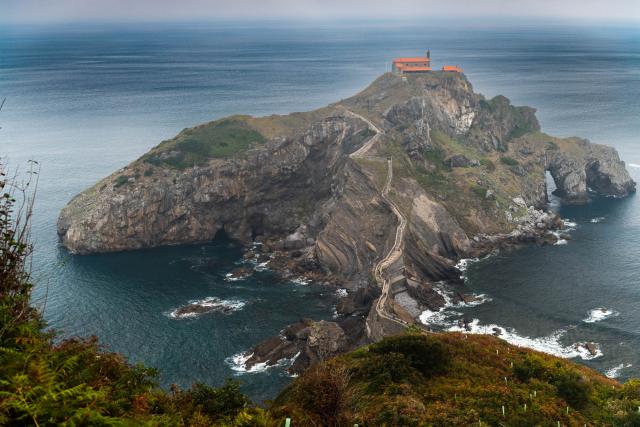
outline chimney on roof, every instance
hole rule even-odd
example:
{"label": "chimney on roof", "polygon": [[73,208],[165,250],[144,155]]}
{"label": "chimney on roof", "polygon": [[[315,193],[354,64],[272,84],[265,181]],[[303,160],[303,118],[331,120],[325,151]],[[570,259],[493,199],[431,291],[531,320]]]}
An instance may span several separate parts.
{"label": "chimney on roof", "polygon": [[428,49],[426,53],[426,56],[429,60],[430,58],[430,50]]}

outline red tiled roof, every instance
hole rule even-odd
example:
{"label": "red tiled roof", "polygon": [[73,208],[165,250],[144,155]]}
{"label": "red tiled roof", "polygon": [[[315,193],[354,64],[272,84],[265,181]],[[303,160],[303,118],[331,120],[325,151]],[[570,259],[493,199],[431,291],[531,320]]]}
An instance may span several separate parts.
{"label": "red tiled roof", "polygon": [[446,65],[442,67],[442,71],[449,71],[462,73],[463,71],[458,65],[454,66]]}

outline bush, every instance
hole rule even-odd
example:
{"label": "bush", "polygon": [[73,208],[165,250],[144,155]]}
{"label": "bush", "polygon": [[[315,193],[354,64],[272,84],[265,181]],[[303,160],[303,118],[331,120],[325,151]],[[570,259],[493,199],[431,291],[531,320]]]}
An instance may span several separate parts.
{"label": "bush", "polygon": [[496,167],[493,161],[489,159],[485,158],[481,158],[483,159],[480,159],[480,164],[487,169],[487,171],[491,172],[495,170],[497,168]]}
{"label": "bush", "polygon": [[413,368],[427,377],[445,371],[448,364],[448,357],[446,349],[442,343],[422,334],[405,334],[386,338],[370,347],[370,351],[377,354],[394,353],[402,354]]}
{"label": "bush", "polygon": [[476,185],[471,188],[471,189],[474,194],[478,197],[483,199],[486,198],[487,192],[487,188],[477,185]]}
{"label": "bush", "polygon": [[234,417],[249,404],[248,399],[241,393],[239,382],[228,379],[223,386],[216,388],[200,383],[194,384],[191,389],[186,394],[201,411],[215,420],[224,417]]}
{"label": "bush", "polygon": [[381,354],[369,355],[368,360],[353,373],[356,378],[366,380],[369,384],[368,389],[374,390],[395,383],[401,383],[415,376],[415,369],[411,366],[410,362],[404,355],[397,353],[385,353]]}
{"label": "bush", "polygon": [[117,177],[114,183],[114,188],[118,188],[128,183],[130,178],[130,176],[126,175],[121,175]]}
{"label": "bush", "polygon": [[527,382],[532,379],[542,379],[546,371],[543,361],[537,356],[529,354],[522,360],[514,363],[513,370],[514,376],[522,382]]}
{"label": "bush", "polygon": [[554,374],[551,382],[556,388],[559,396],[560,396],[569,403],[572,407],[579,408],[583,407],[588,403],[591,392],[590,384],[585,381],[581,375],[574,371],[565,368],[561,368],[556,372]]}
{"label": "bush", "polygon": [[293,394],[297,403],[306,414],[316,421],[317,425],[330,426],[344,425],[348,417],[345,412],[350,396],[349,387],[350,375],[345,368],[340,368],[324,363],[311,368],[300,378],[296,382],[293,389]]}
{"label": "bush", "polygon": [[519,162],[515,159],[511,157],[505,156],[500,158],[501,163],[502,163],[509,166],[515,166],[519,165]]}

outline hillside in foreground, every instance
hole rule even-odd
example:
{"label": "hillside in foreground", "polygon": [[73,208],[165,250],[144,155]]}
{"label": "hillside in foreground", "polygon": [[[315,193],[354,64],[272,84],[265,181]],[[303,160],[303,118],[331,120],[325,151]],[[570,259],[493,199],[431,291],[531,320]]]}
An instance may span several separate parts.
{"label": "hillside in foreground", "polygon": [[623,385],[588,368],[563,359],[514,346],[492,336],[466,335],[455,333],[431,334],[409,332],[394,336],[315,366],[300,377],[277,398],[271,411],[275,415],[290,414],[298,425],[352,425],[357,422],[360,426],[468,426],[472,425],[539,426],[571,426],[595,425],[640,426],[640,381],[632,380]]}

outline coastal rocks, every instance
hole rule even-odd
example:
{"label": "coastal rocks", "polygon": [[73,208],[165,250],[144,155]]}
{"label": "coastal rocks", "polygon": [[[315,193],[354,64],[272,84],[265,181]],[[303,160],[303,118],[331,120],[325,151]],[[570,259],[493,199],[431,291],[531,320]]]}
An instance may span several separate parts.
{"label": "coastal rocks", "polygon": [[535,115],[535,109],[528,107],[516,107],[511,104],[509,99],[501,95],[499,95],[489,100],[482,100],[480,103],[480,108],[475,118],[470,136],[470,140],[475,142],[479,148],[485,151],[506,151],[508,142],[512,139],[528,132],[535,132],[540,130],[540,125]]}
{"label": "coastal rocks", "polygon": [[380,290],[375,287],[364,287],[348,293],[345,297],[341,298],[336,307],[336,311],[339,315],[346,316],[365,316],[367,315],[373,301],[377,299],[380,295]]}
{"label": "coastal rocks", "polygon": [[232,281],[241,280],[251,276],[253,273],[253,269],[246,267],[240,267],[233,270],[225,276],[227,280]]}
{"label": "coastal rocks", "polygon": [[563,153],[552,150],[548,150],[546,169],[549,170],[557,186],[555,193],[568,203],[573,204],[580,204],[588,201],[588,189],[600,194],[616,197],[624,197],[635,191],[635,184],[629,175],[624,164],[619,158],[618,154],[613,148],[597,144],[593,144],[588,141],[575,138],[573,142],[583,149],[579,156],[574,154],[570,157],[567,153]]}
{"label": "coastal rocks", "polygon": [[192,318],[204,314],[216,312],[224,314],[229,314],[242,309],[245,305],[245,301],[235,300],[224,300],[214,297],[209,297],[204,299],[191,301],[189,303],[174,310],[169,313],[169,317],[173,319],[179,319]]}
{"label": "coastal rocks", "polygon": [[437,310],[445,304],[445,299],[441,294],[435,291],[430,283],[420,282],[409,277],[406,282],[406,287],[408,294],[420,304],[424,308],[435,311]]}
{"label": "coastal rocks", "polygon": [[292,363],[288,371],[297,375],[314,364],[361,345],[363,337],[360,333],[362,326],[361,321],[346,320],[340,323],[323,321],[315,322],[309,319],[304,319],[299,322],[286,328],[281,335],[270,338],[259,344],[249,352],[250,356],[245,363],[245,367],[248,371],[254,366],[261,364],[268,366],[274,366],[284,359],[291,359]]}
{"label": "coastal rocks", "polygon": [[460,154],[456,154],[445,159],[444,164],[451,168],[462,167],[467,167],[472,166],[471,160],[464,155]]}

